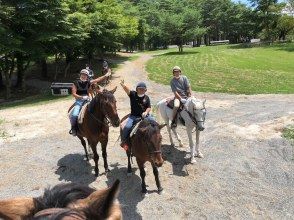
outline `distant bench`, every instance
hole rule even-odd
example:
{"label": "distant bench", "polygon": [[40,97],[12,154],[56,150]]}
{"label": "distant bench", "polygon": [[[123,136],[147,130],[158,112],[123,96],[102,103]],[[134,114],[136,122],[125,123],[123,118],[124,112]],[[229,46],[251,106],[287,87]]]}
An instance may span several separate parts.
{"label": "distant bench", "polygon": [[210,41],[210,45],[214,45],[225,44],[229,44],[229,40],[222,40],[220,41]]}

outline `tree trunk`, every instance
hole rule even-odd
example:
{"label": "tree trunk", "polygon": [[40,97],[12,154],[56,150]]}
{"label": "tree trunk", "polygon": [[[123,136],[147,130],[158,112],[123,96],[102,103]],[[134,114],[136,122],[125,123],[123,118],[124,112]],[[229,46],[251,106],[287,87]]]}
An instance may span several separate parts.
{"label": "tree trunk", "polygon": [[69,68],[70,69],[71,64],[70,60],[69,63],[68,61],[64,72],[64,78],[66,78],[68,73]]}
{"label": "tree trunk", "polygon": [[17,53],[16,55],[17,69],[17,82],[16,87],[21,88],[23,79],[23,68],[24,58],[22,54],[21,53]]}
{"label": "tree trunk", "polygon": [[0,90],[4,89],[3,88],[3,81],[2,72],[0,70]]}
{"label": "tree trunk", "polygon": [[42,78],[46,79],[48,76],[48,71],[46,59],[45,57],[40,60],[41,70],[41,74]]}

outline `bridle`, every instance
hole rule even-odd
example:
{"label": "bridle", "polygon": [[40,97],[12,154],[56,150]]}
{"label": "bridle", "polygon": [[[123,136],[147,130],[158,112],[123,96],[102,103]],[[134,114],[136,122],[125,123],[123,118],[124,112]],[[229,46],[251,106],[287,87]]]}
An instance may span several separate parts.
{"label": "bridle", "polygon": [[[204,123],[205,121],[206,112],[206,108],[204,107],[200,109],[196,109],[193,105],[193,114],[185,108],[185,110],[188,114],[191,119],[196,126],[199,127],[199,123],[202,122]],[[197,120],[195,116],[195,111],[197,110],[205,110],[203,120]]]}
{"label": "bridle", "polygon": [[107,116],[107,114],[103,112],[104,118],[101,120],[94,115],[90,110],[89,108],[88,111],[91,117],[99,123],[103,124],[104,125],[109,127],[113,126],[111,122]]}

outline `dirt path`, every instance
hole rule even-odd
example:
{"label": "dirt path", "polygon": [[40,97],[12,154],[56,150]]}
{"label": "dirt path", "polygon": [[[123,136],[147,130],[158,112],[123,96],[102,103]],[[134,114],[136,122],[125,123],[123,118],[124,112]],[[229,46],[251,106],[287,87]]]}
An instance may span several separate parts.
{"label": "dirt path", "polygon": [[[66,112],[73,100],[63,100],[37,106],[0,110],[0,119],[4,121],[0,125],[0,199],[15,196],[40,195],[45,187],[61,182],[80,182],[99,188],[111,185],[118,177],[122,182],[119,199],[123,209],[124,219],[283,219],[293,219],[294,213],[294,157],[293,148],[287,140],[281,138],[281,131],[284,126],[294,122],[294,95],[256,95],[252,96],[205,93],[194,93],[196,97],[207,99],[207,119],[206,128],[201,137],[201,147],[205,157],[197,160],[196,164],[192,165],[188,163],[187,153],[188,149],[176,148],[169,146],[166,130],[163,131],[164,141],[163,149],[165,162],[160,171],[160,177],[165,192],[161,195],[156,194],[156,187],[151,167],[147,165],[147,182],[149,193],[148,197],[142,198],[140,192],[140,176],[135,164],[135,174],[131,177],[126,177],[126,166],[127,162],[125,154],[116,141],[118,137],[118,128],[111,128],[110,142],[108,148],[108,158],[112,172],[107,176],[103,173],[96,179],[93,174],[93,162],[90,164],[85,161],[82,147],[77,138],[73,138],[68,134],[69,124]],[[146,74],[144,70],[144,63],[152,57],[148,55],[140,55],[140,59],[130,62],[125,62],[122,67],[114,76],[110,88],[118,84],[119,79],[124,78],[127,84],[133,87],[139,81],[146,80]],[[147,81],[148,91],[154,105],[159,100],[171,94],[169,87]],[[115,94],[118,102],[120,118],[129,111],[129,100],[119,86]],[[179,130],[186,144],[188,143],[184,129],[180,127]],[[99,160],[100,171],[103,172],[103,162]]]}

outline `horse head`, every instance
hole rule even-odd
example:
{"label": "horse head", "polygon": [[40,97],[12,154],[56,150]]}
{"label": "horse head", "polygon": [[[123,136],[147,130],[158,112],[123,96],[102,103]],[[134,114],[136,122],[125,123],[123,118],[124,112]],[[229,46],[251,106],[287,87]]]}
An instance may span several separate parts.
{"label": "horse head", "polygon": [[107,90],[105,89],[101,91],[99,91],[92,101],[94,102],[94,106],[98,104],[99,112],[100,110],[111,123],[114,127],[118,127],[120,123],[120,120],[117,111],[116,100],[114,96],[114,92],[115,92],[117,87],[116,87],[112,90]]}
{"label": "horse head", "polygon": [[55,220],[72,220],[99,219],[112,219],[117,220],[122,219],[122,215],[120,206],[116,201],[119,189],[119,179],[110,188],[98,191],[86,186],[81,186],[74,184],[61,184],[56,186],[51,189],[46,190],[42,197],[35,198],[13,199],[0,201],[1,206],[0,209],[0,217],[7,219]]}
{"label": "horse head", "polygon": [[148,150],[148,154],[151,161],[151,162],[155,164],[155,166],[160,167],[162,166],[163,162],[161,147],[162,143],[162,136],[160,132],[160,131],[166,124],[159,125],[157,122],[148,120],[143,120],[145,121],[142,121],[138,128],[140,137],[146,145],[146,149]]}
{"label": "horse head", "polygon": [[198,100],[194,97],[192,97],[188,99],[187,104],[188,110],[191,114],[193,118],[192,119],[196,125],[196,126],[199,131],[203,131],[205,129],[204,125],[206,116],[206,111],[205,104],[206,100]]}

